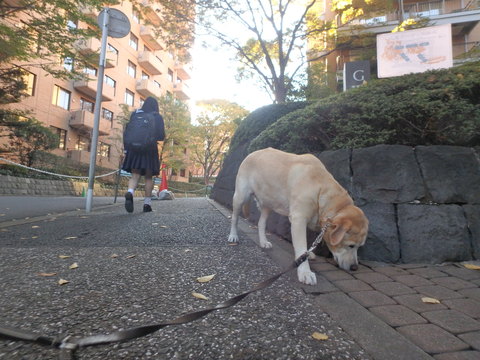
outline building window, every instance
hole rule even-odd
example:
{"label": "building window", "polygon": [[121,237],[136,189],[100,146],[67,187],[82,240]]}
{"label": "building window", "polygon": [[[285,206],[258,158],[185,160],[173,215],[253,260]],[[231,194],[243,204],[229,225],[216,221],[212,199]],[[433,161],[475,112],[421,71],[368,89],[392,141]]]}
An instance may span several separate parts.
{"label": "building window", "polygon": [[134,50],[138,50],[138,38],[134,35],[131,32],[130,35],[129,44]]}
{"label": "building window", "polygon": [[70,106],[71,92],[64,89],[56,85],[55,84],[53,91],[52,104],[63,108],[66,110],[70,110]]}
{"label": "building window", "polygon": [[105,74],[104,80],[105,84],[106,84],[113,88],[114,89],[116,89],[116,81],[110,77],[106,75]]}
{"label": "building window", "polygon": [[51,126],[51,131],[59,137],[59,143],[58,148],[63,150],[67,149],[66,148],[67,131],[66,130]]}
{"label": "building window", "polygon": [[105,108],[102,108],[102,118],[107,120],[109,121],[113,121],[114,113],[111,111]]}
{"label": "building window", "polygon": [[94,112],[94,103],[90,101],[83,98],[81,98],[80,101],[80,109],[83,110],[88,111],[92,113]]}
{"label": "building window", "polygon": [[142,71],[142,74],[141,79],[144,80],[149,80],[150,76],[146,73]]}
{"label": "building window", "polygon": [[131,91],[127,89],[126,88],[125,95],[125,104],[129,105],[130,106],[134,106],[134,93]]}
{"label": "building window", "polygon": [[129,61],[128,60],[127,71],[127,72],[131,77],[136,78],[136,66],[133,62]]}
{"label": "building window", "polygon": [[186,177],[186,170],[184,169],[180,169],[180,176],[182,177]]}
{"label": "building window", "polygon": [[160,82],[156,81],[155,79],[153,82],[153,83],[156,88],[160,89],[161,87],[161,86]]}
{"label": "building window", "polygon": [[140,22],[138,12],[135,10],[133,10],[132,15],[132,19],[135,23],[139,24]]}
{"label": "building window", "polygon": [[63,67],[68,71],[73,71],[73,66],[74,62],[73,58],[69,57],[66,57],[63,62]]}
{"label": "building window", "polygon": [[102,156],[100,157],[110,158],[110,145],[100,142],[97,155]]}
{"label": "building window", "polygon": [[95,68],[89,67],[85,67],[83,70],[84,73],[90,76],[92,76],[96,77],[97,75],[97,69]]}
{"label": "building window", "polygon": [[88,138],[81,136],[79,136],[75,145],[75,150],[84,150],[89,151],[89,142]]}
{"label": "building window", "polygon": [[33,96],[36,83],[36,75],[24,69],[22,69],[22,80],[26,86],[23,92],[25,94],[31,96]]}
{"label": "building window", "polygon": [[173,83],[174,78],[173,73],[174,72],[170,69],[168,69],[168,79],[171,80],[169,81]]}
{"label": "building window", "polygon": [[118,59],[119,51],[114,47],[110,44],[108,44],[107,49],[107,60],[115,65],[118,63]]}

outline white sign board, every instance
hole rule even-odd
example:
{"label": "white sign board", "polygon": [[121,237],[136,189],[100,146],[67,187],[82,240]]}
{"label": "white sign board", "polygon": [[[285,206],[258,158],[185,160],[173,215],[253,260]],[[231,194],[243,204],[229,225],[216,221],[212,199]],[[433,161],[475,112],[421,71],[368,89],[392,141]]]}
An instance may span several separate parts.
{"label": "white sign board", "polygon": [[452,43],[451,24],[435,26],[393,33],[382,34],[377,36],[377,45],[378,77],[381,78],[398,76],[413,73],[418,73],[435,69],[448,68],[453,66],[452,53]]}

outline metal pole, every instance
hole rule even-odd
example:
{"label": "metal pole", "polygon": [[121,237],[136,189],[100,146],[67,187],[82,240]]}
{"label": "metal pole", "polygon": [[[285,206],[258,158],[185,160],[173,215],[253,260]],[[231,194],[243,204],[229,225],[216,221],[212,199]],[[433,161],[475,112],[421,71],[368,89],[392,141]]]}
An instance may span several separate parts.
{"label": "metal pole", "polygon": [[108,32],[109,14],[109,8],[104,8],[104,14],[102,28],[102,35],[99,65],[97,80],[97,90],[95,103],[94,120],[90,152],[90,160],[89,175],[88,188],[86,202],[86,212],[90,212],[92,208],[95,169],[96,161],[99,126],[102,97],[104,72],[106,57],[106,49]]}

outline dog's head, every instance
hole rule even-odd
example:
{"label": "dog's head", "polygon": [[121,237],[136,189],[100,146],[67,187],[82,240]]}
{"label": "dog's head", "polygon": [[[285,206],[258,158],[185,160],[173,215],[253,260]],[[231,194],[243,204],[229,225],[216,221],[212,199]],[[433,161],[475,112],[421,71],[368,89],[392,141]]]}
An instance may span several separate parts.
{"label": "dog's head", "polygon": [[358,266],[357,251],[359,247],[364,245],[368,231],[368,221],[362,210],[352,204],[343,209],[331,219],[329,220],[330,224],[324,236],[324,239],[329,249],[332,253],[339,267],[345,270],[357,270]]}

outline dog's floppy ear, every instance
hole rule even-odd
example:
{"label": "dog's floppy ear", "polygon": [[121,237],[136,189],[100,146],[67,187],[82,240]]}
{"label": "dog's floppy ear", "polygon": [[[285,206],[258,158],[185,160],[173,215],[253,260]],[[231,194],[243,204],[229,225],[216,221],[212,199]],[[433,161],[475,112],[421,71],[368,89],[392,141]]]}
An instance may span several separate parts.
{"label": "dog's floppy ear", "polygon": [[347,221],[344,221],[338,224],[332,224],[332,229],[330,235],[330,245],[335,246],[339,244],[342,240],[346,233],[350,228],[351,224]]}

